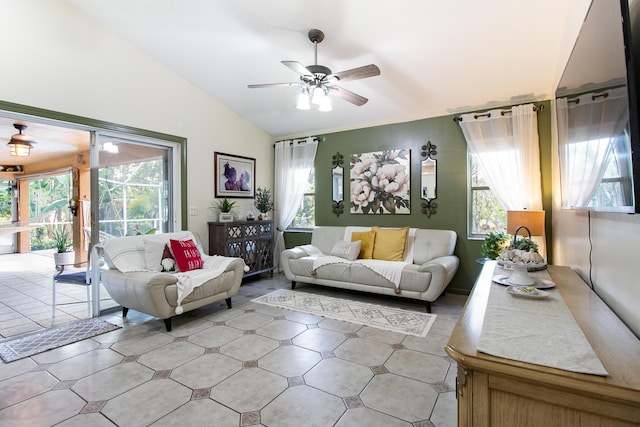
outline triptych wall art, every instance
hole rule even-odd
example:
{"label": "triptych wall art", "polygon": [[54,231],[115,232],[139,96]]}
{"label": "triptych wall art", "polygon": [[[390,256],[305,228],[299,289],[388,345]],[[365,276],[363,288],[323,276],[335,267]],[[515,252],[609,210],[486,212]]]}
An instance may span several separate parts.
{"label": "triptych wall art", "polygon": [[355,214],[410,214],[410,149],[398,149],[356,154],[352,154],[350,158],[350,213]]}

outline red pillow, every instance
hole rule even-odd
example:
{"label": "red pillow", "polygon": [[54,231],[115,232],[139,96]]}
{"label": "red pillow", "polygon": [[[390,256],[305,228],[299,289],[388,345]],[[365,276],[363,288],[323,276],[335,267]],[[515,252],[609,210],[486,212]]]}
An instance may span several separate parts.
{"label": "red pillow", "polygon": [[193,240],[176,240],[170,239],[171,250],[173,254],[179,269],[183,272],[202,268],[203,262],[198,248]]}

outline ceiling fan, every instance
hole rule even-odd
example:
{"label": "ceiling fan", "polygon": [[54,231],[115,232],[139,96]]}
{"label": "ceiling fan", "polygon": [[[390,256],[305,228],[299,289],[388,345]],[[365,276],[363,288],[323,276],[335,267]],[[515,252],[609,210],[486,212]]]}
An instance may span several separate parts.
{"label": "ceiling fan", "polygon": [[320,111],[331,111],[329,95],[338,97],[357,106],[366,104],[369,99],[338,86],[337,83],[380,75],[380,69],[373,64],[334,73],[328,67],[317,64],[317,45],[324,40],[324,33],[317,29],[311,29],[308,33],[308,38],[314,45],[314,65],[305,66],[296,61],[280,61],[286,66],[300,75],[300,80],[296,82],[261,84],[252,84],[247,86],[251,88],[259,88],[285,86],[301,86],[301,91],[298,101],[297,109],[309,109],[309,102],[320,105]]}

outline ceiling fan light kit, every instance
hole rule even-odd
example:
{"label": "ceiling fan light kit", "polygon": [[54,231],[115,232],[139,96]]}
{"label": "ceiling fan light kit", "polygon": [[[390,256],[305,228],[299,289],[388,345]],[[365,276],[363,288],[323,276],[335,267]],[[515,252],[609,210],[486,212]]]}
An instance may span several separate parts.
{"label": "ceiling fan light kit", "polygon": [[20,133],[12,135],[11,139],[7,144],[9,147],[10,153],[12,156],[23,157],[29,157],[31,148],[33,148],[33,142],[31,138],[21,132],[27,128],[27,125],[16,123],[14,123],[13,127],[14,126]]}
{"label": "ceiling fan light kit", "polygon": [[311,29],[308,34],[308,38],[314,45],[314,65],[305,66],[296,61],[281,61],[281,63],[300,75],[298,82],[259,84],[248,85],[249,88],[259,88],[285,86],[302,86],[298,97],[296,108],[302,110],[310,110],[310,104],[319,105],[319,111],[332,111],[330,96],[336,96],[357,106],[361,106],[368,102],[368,99],[339,86],[335,83],[366,78],[380,75],[380,69],[374,64],[364,66],[332,74],[332,70],[325,66],[317,64],[317,46],[324,38],[324,33],[317,29]]}

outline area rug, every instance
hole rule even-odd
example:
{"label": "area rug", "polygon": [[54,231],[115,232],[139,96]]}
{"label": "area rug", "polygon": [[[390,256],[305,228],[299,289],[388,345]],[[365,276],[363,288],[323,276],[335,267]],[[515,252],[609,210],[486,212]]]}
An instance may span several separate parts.
{"label": "area rug", "polygon": [[251,300],[257,303],[309,313],[333,319],[340,320],[419,337],[425,337],[429,331],[436,318],[435,314],[421,313],[379,305],[307,293],[281,289]]}
{"label": "area rug", "polygon": [[4,362],[10,362],[38,354],[48,350],[56,348],[111,331],[121,327],[96,318],[86,319],[62,324],[45,330],[14,338],[10,338],[0,342],[0,356]]}

